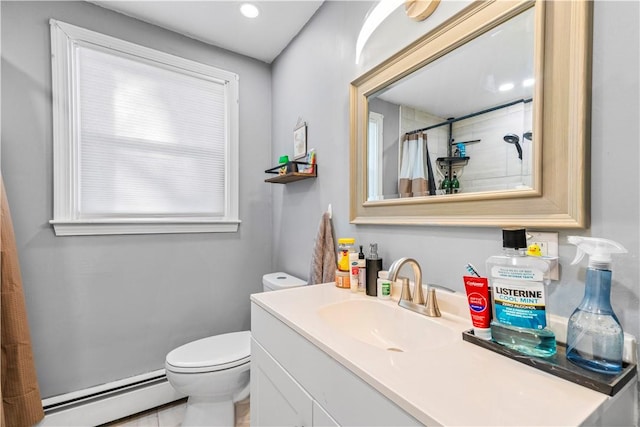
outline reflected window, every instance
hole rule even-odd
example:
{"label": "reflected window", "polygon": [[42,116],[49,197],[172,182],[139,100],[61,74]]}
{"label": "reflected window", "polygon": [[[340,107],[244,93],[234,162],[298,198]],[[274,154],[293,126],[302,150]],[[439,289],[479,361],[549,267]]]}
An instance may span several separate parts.
{"label": "reflected window", "polygon": [[381,200],[383,195],[383,190],[382,186],[383,180],[383,127],[384,115],[374,112],[369,112],[368,147],[368,200]]}

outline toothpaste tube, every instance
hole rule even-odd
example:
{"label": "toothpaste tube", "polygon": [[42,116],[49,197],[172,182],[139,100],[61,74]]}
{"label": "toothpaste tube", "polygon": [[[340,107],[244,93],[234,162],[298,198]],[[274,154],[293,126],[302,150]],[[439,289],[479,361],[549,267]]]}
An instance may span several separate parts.
{"label": "toothpaste tube", "polygon": [[488,279],[483,277],[463,276],[464,283],[467,296],[470,314],[474,330],[474,335],[482,339],[491,340],[491,335],[490,323],[491,319],[491,300],[489,296],[489,292]]}

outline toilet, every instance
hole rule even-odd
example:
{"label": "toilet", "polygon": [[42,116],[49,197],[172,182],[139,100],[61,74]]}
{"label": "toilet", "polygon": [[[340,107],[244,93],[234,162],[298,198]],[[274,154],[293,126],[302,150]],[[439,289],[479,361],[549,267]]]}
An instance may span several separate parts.
{"label": "toilet", "polygon": [[[203,338],[183,345],[169,352],[166,357],[165,366],[167,379],[174,389],[188,396],[185,414],[181,426],[234,426],[234,403],[246,399],[249,395],[250,341],[250,331],[241,331]],[[263,275],[263,292],[273,291],[306,285],[306,281],[282,272],[278,272]]]}

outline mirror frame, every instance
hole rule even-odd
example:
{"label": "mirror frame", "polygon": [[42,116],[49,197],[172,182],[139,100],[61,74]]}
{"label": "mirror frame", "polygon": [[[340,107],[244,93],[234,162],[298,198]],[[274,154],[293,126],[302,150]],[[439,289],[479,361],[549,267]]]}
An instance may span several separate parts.
{"label": "mirror frame", "polygon": [[[527,0],[478,0],[399,52],[353,81],[350,87],[350,222],[354,224],[383,224],[469,226],[519,226],[545,228],[585,228],[589,226],[590,186],[589,161],[591,90],[592,2],[585,0],[559,1]],[[535,72],[536,86],[534,91],[533,130],[537,142],[534,146],[533,189],[469,193],[374,201],[367,201],[367,162],[368,98],[418,69],[535,5]]]}

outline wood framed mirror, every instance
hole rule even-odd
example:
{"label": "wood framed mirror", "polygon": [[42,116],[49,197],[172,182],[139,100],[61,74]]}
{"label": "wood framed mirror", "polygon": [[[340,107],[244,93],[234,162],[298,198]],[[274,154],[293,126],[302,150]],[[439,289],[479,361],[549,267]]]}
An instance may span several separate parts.
{"label": "wood framed mirror", "polygon": [[[583,228],[589,225],[589,166],[592,4],[582,0],[561,2],[515,0],[476,1],[427,34],[352,82],[350,89],[350,191],[350,222],[357,224],[388,224],[470,226],[520,226],[544,228]],[[418,163],[428,164],[421,190],[405,193],[400,185],[404,172],[403,165],[407,150],[402,144],[406,134],[424,130],[426,145]],[[518,64],[530,74],[529,87],[503,96],[498,89],[503,64]],[[490,121],[484,130],[472,127],[469,122],[508,111],[512,113],[510,125]],[[408,81],[421,82],[403,91],[434,102],[417,107],[407,99],[393,97]],[[442,180],[453,177],[452,173],[462,175],[460,192],[442,189]],[[418,108],[432,120],[422,127],[416,122],[405,123],[405,117],[417,115]],[[391,149],[381,144],[393,122],[401,122],[391,133],[397,146]],[[388,104],[398,104],[398,109],[386,115],[372,107],[381,100]],[[489,169],[507,169],[507,175],[485,179]],[[514,47],[509,44],[517,38],[516,29],[530,38]],[[388,151],[396,156],[389,162],[376,156]],[[489,159],[500,159],[500,166],[489,165]],[[385,127],[385,134],[376,130],[376,122]],[[494,45],[501,37],[510,43]],[[469,69],[483,75],[463,74]],[[465,86],[471,81],[477,81],[475,88]],[[496,95],[488,98],[483,92],[491,92]],[[478,50],[488,47],[490,55]],[[391,163],[390,172],[382,165]],[[474,60],[463,59],[469,54]],[[382,188],[390,185],[394,191]]]}

